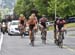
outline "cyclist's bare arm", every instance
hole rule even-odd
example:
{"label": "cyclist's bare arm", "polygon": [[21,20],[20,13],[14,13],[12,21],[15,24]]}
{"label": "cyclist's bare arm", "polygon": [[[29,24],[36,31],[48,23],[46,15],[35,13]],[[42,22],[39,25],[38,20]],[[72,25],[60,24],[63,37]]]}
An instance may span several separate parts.
{"label": "cyclist's bare arm", "polygon": [[27,26],[29,26],[30,22],[30,20],[27,21]]}
{"label": "cyclist's bare arm", "polygon": [[58,32],[58,25],[56,23],[56,29]]}

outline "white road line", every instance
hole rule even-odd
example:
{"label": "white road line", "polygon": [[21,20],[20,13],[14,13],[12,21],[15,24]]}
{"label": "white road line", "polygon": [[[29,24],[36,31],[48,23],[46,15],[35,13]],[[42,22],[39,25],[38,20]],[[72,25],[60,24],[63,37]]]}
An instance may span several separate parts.
{"label": "white road line", "polygon": [[[67,46],[63,46],[63,47],[72,52],[74,52],[75,50]],[[53,42],[53,39],[51,39],[51,42]]]}
{"label": "white road line", "polygon": [[0,50],[1,52],[1,48],[3,40],[3,34],[1,34],[0,38],[1,36],[0,41]]}
{"label": "white road line", "polygon": [[67,46],[63,46],[63,47],[68,49],[69,51],[74,52],[74,49],[70,48]]}

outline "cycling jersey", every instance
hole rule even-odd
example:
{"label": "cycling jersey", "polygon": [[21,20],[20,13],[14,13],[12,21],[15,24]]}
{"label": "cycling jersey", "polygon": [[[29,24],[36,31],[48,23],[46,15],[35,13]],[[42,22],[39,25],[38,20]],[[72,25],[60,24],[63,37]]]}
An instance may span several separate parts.
{"label": "cycling jersey", "polygon": [[29,29],[32,31],[35,26],[36,22],[35,20],[29,20],[28,25],[29,23]]}
{"label": "cycling jersey", "polygon": [[21,17],[19,18],[20,24],[24,25],[25,17]]}
{"label": "cycling jersey", "polygon": [[37,25],[38,22],[37,17],[35,17],[35,21]]}
{"label": "cycling jersey", "polygon": [[40,20],[40,24],[43,25],[44,28],[46,28],[46,23],[47,19],[45,18],[41,18]]}
{"label": "cycling jersey", "polygon": [[56,24],[59,30],[61,30],[62,27],[64,27],[65,21],[66,20],[58,20],[57,19]]}

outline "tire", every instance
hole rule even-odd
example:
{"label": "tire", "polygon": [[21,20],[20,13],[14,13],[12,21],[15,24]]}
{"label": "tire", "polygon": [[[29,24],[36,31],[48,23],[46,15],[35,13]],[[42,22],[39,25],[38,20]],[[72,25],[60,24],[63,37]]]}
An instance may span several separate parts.
{"label": "tire", "polygon": [[41,37],[43,45],[44,44],[46,44],[46,33],[44,33],[46,32],[42,33],[42,37]]}
{"label": "tire", "polygon": [[63,46],[63,37],[61,33],[60,32],[58,44],[61,49]]}
{"label": "tire", "polygon": [[31,40],[31,45],[34,46],[34,42],[35,41]]}
{"label": "tire", "polygon": [[62,42],[60,43],[59,44],[59,48],[63,48],[63,42]]}
{"label": "tire", "polygon": [[2,33],[5,34],[5,32]]}
{"label": "tire", "polygon": [[5,34],[5,29],[2,29],[2,33]]}

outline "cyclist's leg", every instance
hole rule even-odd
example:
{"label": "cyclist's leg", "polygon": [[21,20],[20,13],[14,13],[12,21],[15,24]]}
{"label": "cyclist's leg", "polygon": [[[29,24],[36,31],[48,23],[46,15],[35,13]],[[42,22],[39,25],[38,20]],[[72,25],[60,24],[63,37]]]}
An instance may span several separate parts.
{"label": "cyclist's leg", "polygon": [[64,32],[65,30],[63,26],[61,30],[62,32],[62,37],[64,40]]}
{"label": "cyclist's leg", "polygon": [[23,36],[24,35],[25,37],[25,32],[24,34],[25,30],[25,26],[26,25],[22,24],[21,35]]}
{"label": "cyclist's leg", "polygon": [[30,39],[30,45],[34,46],[34,35],[33,30],[34,32],[33,28],[34,30],[34,25],[31,25],[30,28],[30,33],[29,31]]}
{"label": "cyclist's leg", "polygon": [[47,32],[47,28],[45,26],[44,29],[45,39],[46,41]]}
{"label": "cyclist's leg", "polygon": [[42,36],[42,30],[43,32],[42,24],[40,27],[41,34]]}
{"label": "cyclist's leg", "polygon": [[45,29],[46,35],[47,37],[47,28],[45,24],[45,28],[44,26]]}
{"label": "cyclist's leg", "polygon": [[60,25],[59,27],[58,25],[57,30],[56,35],[57,33],[56,39],[58,40],[61,29]]}
{"label": "cyclist's leg", "polygon": [[58,41],[59,35],[59,31],[57,31],[57,35],[56,38]]}
{"label": "cyclist's leg", "polygon": [[32,29],[30,24],[29,29],[29,38],[31,41],[31,31]]}
{"label": "cyclist's leg", "polygon": [[30,25],[29,28],[30,28],[29,33],[30,42],[32,39],[32,35],[33,25]]}
{"label": "cyclist's leg", "polygon": [[31,31],[30,29],[29,33],[29,37],[31,41],[32,40]]}
{"label": "cyclist's leg", "polygon": [[43,30],[44,37],[43,35],[42,37],[43,39],[42,40],[45,45],[46,43],[46,39],[47,31],[45,27]]}
{"label": "cyclist's leg", "polygon": [[21,37],[22,35],[22,29],[23,28],[19,27],[20,31],[19,29],[20,33]]}
{"label": "cyclist's leg", "polygon": [[[41,26],[41,35],[43,31],[45,29],[46,29],[46,25],[42,23]],[[45,31],[46,31],[47,30],[45,30]]]}
{"label": "cyclist's leg", "polygon": [[57,32],[58,31],[54,30],[54,40],[55,44],[57,40]]}
{"label": "cyclist's leg", "polygon": [[25,37],[26,26],[24,26],[24,30],[23,33]]}

